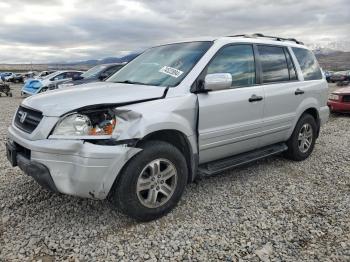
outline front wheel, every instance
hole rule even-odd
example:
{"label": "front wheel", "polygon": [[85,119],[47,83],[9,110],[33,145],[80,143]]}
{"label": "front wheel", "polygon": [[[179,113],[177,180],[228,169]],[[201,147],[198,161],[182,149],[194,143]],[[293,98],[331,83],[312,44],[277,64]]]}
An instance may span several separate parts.
{"label": "front wheel", "polygon": [[297,161],[302,161],[309,157],[313,150],[316,141],[317,133],[317,126],[314,117],[309,114],[303,114],[297,123],[295,128],[290,138],[287,142],[288,149],[286,153],[287,158]]}
{"label": "front wheel", "polygon": [[123,170],[120,174],[116,186],[112,189],[111,196],[112,203],[124,213],[140,221],[149,221],[161,217],[174,208],[180,199],[185,187],[187,183],[188,172],[185,158],[179,150],[174,146],[168,143],[160,141],[150,141],[143,145],[143,150],[136,155],[128,162]]}

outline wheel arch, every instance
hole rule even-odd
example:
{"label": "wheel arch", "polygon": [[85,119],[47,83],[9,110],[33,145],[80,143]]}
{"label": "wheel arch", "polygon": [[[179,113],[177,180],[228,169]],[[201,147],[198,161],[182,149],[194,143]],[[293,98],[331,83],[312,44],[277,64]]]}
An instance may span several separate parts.
{"label": "wheel arch", "polygon": [[311,107],[303,111],[298,120],[303,116],[303,115],[308,114],[314,117],[314,118],[316,122],[317,128],[316,132],[317,130],[317,137],[319,136],[320,128],[320,119],[318,110],[314,107]]}
{"label": "wheel arch", "polygon": [[163,141],[168,143],[174,146],[184,155],[187,165],[189,175],[188,178],[188,182],[192,182],[196,176],[198,164],[198,154],[196,150],[193,150],[193,142],[190,141],[191,137],[186,136],[183,132],[173,129],[163,129],[165,130],[160,130],[152,132],[148,134],[138,141],[135,146],[141,148],[143,143],[154,140],[155,141]]}

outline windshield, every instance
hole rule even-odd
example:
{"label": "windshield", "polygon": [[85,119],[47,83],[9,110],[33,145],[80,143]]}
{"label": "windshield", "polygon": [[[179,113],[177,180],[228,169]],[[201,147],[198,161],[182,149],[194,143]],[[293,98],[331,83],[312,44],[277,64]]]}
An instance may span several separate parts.
{"label": "windshield", "polygon": [[104,65],[98,65],[90,69],[81,75],[83,77],[86,79],[92,78],[96,78],[100,72],[104,70],[107,67]]}
{"label": "windshield", "polygon": [[108,79],[109,82],[161,86],[168,86],[172,87],[178,85],[189,72],[209,48],[212,44],[212,42],[188,42],[186,43],[178,43],[155,47],[146,51],[137,57],[115,74]]}

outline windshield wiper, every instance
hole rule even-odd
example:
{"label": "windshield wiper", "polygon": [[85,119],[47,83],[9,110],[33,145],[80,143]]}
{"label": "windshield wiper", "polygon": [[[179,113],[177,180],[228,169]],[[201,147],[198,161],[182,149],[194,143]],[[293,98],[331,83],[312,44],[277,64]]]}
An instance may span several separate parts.
{"label": "windshield wiper", "polygon": [[120,83],[133,84],[148,85],[153,85],[151,84],[150,84],[139,82],[129,80],[126,80],[122,81],[117,81],[113,83]]}

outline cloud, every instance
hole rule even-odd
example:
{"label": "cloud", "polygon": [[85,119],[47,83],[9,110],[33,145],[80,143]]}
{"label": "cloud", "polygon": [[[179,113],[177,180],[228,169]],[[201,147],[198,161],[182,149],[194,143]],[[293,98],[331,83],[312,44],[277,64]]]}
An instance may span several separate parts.
{"label": "cloud", "polygon": [[242,33],[251,33],[258,32],[289,37],[294,37],[311,44],[326,44],[332,42],[350,42],[350,36],[348,30],[350,26],[350,2],[346,0],[325,1],[321,0],[296,1],[292,0],[272,1],[273,0],[233,1],[217,0],[213,1],[193,0],[182,1],[166,0],[155,0],[151,1],[141,0],[121,0],[117,1],[111,0],[100,1],[96,0],[87,1],[83,0],[36,0],[32,1],[22,0],[6,1],[0,0],[0,8],[2,14],[0,18],[0,63],[69,61],[117,56],[135,50],[141,50],[150,46],[162,43],[203,36],[221,36]]}

